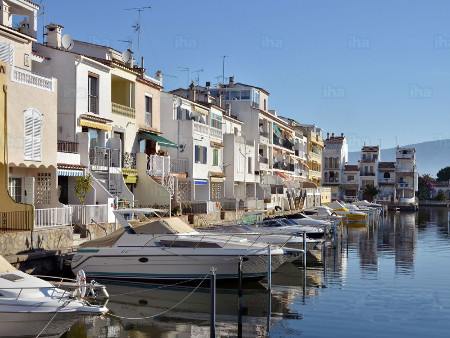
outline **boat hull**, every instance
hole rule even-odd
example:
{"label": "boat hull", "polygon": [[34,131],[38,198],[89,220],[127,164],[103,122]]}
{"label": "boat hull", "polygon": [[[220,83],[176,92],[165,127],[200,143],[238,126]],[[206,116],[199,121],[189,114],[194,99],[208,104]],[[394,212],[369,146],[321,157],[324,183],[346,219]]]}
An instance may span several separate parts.
{"label": "boat hull", "polygon": [[[165,256],[159,255],[146,255],[143,253],[139,255],[114,256],[106,255],[95,255],[74,257],[75,261],[72,264],[72,270],[77,271],[82,268],[88,277],[99,279],[114,279],[144,281],[154,282],[161,281],[192,280],[196,280],[203,279],[210,274],[212,266],[216,269],[216,278],[219,280],[232,280],[238,278],[238,256],[234,255],[169,255]],[[243,279],[250,280],[258,280],[267,276],[268,266],[268,256],[259,254],[250,256],[243,257]],[[271,264],[273,270],[285,262],[294,260],[299,255],[272,255]]]}

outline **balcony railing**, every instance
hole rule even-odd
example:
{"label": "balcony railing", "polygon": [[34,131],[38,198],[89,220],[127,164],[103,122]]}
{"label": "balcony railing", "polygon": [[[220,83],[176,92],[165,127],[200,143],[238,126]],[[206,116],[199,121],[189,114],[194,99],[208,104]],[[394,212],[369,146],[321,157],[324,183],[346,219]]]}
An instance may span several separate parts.
{"label": "balcony railing", "polygon": [[30,71],[14,67],[12,67],[11,77],[11,81],[20,83],[28,85],[34,87],[52,92],[54,91],[54,80],[52,77],[48,77],[31,72]]}
{"label": "balcony railing", "polygon": [[136,153],[132,153],[124,152],[122,158],[122,167],[126,169],[136,169]]}
{"label": "balcony railing", "polygon": [[130,118],[135,118],[135,108],[130,107],[126,106],[113,102],[112,103],[112,113],[118,115],[124,116]]}
{"label": "balcony railing", "polygon": [[166,177],[169,175],[170,167],[170,156],[151,155],[147,157],[147,172],[150,176],[161,177]]}
{"label": "balcony railing", "polygon": [[146,112],[145,115],[145,125],[149,127],[152,127],[152,114],[148,112]]}
{"label": "balcony railing", "polygon": [[405,166],[398,166],[396,169],[397,172],[412,172],[414,171],[414,167],[412,166],[407,167]]}
{"label": "balcony railing", "polygon": [[98,96],[89,94],[88,97],[88,111],[91,113],[99,114]]}
{"label": "balcony railing", "polygon": [[4,211],[0,212],[0,231],[17,231],[22,230],[24,231],[29,230],[33,230],[33,213],[32,209],[27,211]]}
{"label": "balcony railing", "polygon": [[284,138],[281,138],[275,134],[273,134],[273,144],[276,145],[283,147],[290,150],[294,150],[294,144],[288,140]]}
{"label": "balcony railing", "polygon": [[120,167],[120,150],[116,149],[112,149],[101,147],[95,147],[89,149],[90,165],[96,167]]}
{"label": "balcony railing", "polygon": [[86,206],[78,205],[71,205],[72,211],[72,224],[91,224],[93,219],[97,223],[108,223],[108,207],[107,203],[102,205],[84,205]]}
{"label": "balcony railing", "polygon": [[375,173],[371,172],[362,172],[361,171],[360,176],[375,176]]}
{"label": "balcony railing", "polygon": [[222,137],[222,130],[216,128],[210,127],[209,128],[209,136],[215,138],[220,139],[221,141]]}
{"label": "balcony railing", "polygon": [[397,185],[398,188],[411,188],[412,186],[412,184],[405,182],[398,182]]}
{"label": "balcony railing", "polygon": [[35,209],[35,229],[51,227],[54,227],[70,225],[72,224],[72,207],[66,207],[62,208]]}
{"label": "balcony railing", "polygon": [[208,136],[209,134],[209,126],[205,124],[194,121],[193,120],[194,132],[195,132],[201,135]]}
{"label": "balcony railing", "polygon": [[269,133],[264,131],[262,132],[260,132],[260,136],[267,138],[269,137]]}
{"label": "balcony railing", "polygon": [[389,184],[389,183],[394,184],[395,182],[396,181],[392,178],[379,178],[378,181],[378,183],[382,183]]}
{"label": "balcony railing", "polygon": [[352,200],[356,200],[358,199],[356,195],[344,195],[344,200],[348,201],[349,200],[354,201]]}
{"label": "balcony railing", "polygon": [[294,164],[287,163],[278,161],[273,164],[273,168],[275,169],[279,169],[289,171],[294,171]]}
{"label": "balcony railing", "polygon": [[170,162],[170,172],[179,173],[187,173],[187,159],[172,159],[171,157]]}
{"label": "balcony railing", "polygon": [[57,150],[58,152],[69,153],[73,153],[77,154],[78,152],[78,143],[74,142],[73,142],[58,140],[57,143]]}

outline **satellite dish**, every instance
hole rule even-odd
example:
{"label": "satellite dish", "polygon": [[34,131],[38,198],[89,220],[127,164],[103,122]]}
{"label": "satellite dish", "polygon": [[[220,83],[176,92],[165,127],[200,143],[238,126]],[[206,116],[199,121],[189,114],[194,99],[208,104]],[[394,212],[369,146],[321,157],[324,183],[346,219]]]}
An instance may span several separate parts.
{"label": "satellite dish", "polygon": [[125,63],[130,63],[132,59],[132,53],[128,50],[126,50],[122,52],[122,58]]}
{"label": "satellite dish", "polygon": [[62,42],[62,47],[67,50],[71,50],[73,48],[74,44],[72,37],[68,34],[66,34],[62,37],[61,44]]}
{"label": "satellite dish", "polygon": [[177,98],[176,102],[176,106],[177,108],[181,106],[182,104],[182,99],[181,98]]}

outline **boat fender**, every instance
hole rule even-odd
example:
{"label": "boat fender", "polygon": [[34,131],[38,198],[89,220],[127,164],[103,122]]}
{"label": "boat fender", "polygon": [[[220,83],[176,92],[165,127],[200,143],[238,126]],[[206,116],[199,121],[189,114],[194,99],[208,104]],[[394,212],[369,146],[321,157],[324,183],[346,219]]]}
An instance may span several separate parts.
{"label": "boat fender", "polygon": [[86,276],[84,271],[83,270],[79,270],[77,273],[76,280],[77,287],[76,292],[76,296],[79,298],[84,299],[86,292],[86,284],[87,286],[86,280]]}

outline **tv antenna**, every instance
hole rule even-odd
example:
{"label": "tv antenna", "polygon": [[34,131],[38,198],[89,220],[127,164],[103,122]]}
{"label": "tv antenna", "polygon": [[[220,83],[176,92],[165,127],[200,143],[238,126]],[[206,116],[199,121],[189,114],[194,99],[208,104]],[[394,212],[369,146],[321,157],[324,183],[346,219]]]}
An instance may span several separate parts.
{"label": "tv antenna", "polygon": [[132,48],[133,42],[131,37],[127,37],[127,39],[125,40],[118,40],[119,42],[123,42],[128,44],[128,49],[132,50]]}
{"label": "tv antenna", "polygon": [[187,72],[187,87],[189,87],[190,72],[190,68],[188,67],[177,67],[181,70],[179,71],[186,72]]}
{"label": "tv antenna", "polygon": [[225,70],[225,58],[229,57],[225,55],[221,56],[223,57],[222,78],[222,83],[225,84],[225,76],[224,78]]}
{"label": "tv antenna", "polygon": [[[138,13],[138,20],[137,24],[136,24],[131,27],[135,30],[134,31],[138,33],[138,57],[139,59],[140,53],[140,41],[141,23],[141,12],[145,11],[147,9],[151,9],[151,6],[146,6],[142,7],[132,8],[127,8],[123,10],[137,11]],[[141,66],[142,67],[143,67],[142,63]]]}
{"label": "tv antenna", "polygon": [[162,73],[161,74],[161,75],[173,78],[177,78],[178,77],[173,75]]}
{"label": "tv antenna", "polygon": [[204,72],[204,68],[202,68],[202,69],[194,71],[194,73],[198,74],[197,75],[195,79],[195,81],[198,87],[199,83],[199,74],[200,72]]}

